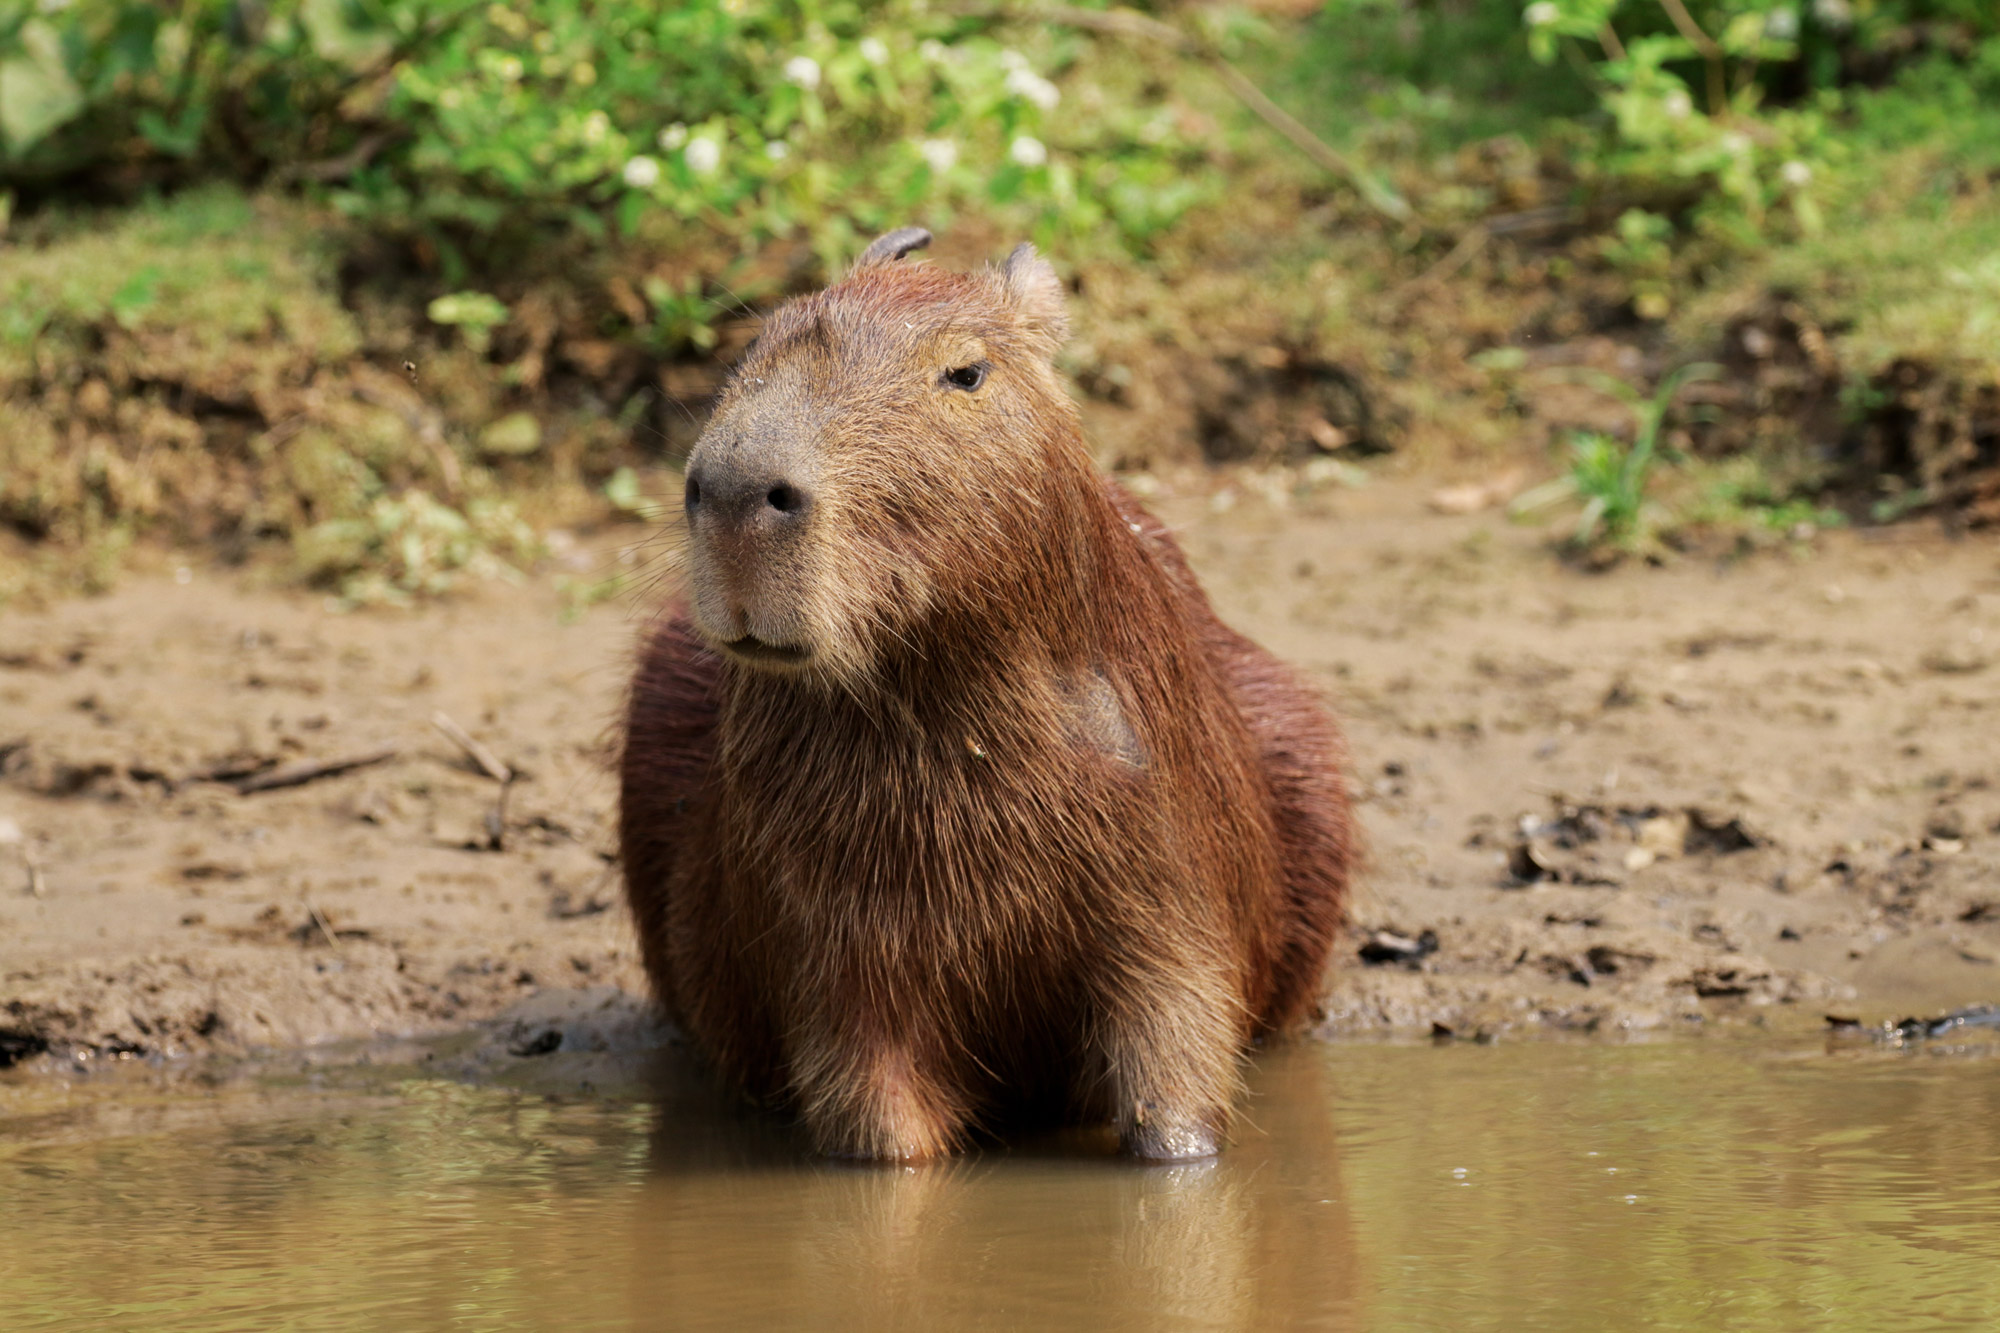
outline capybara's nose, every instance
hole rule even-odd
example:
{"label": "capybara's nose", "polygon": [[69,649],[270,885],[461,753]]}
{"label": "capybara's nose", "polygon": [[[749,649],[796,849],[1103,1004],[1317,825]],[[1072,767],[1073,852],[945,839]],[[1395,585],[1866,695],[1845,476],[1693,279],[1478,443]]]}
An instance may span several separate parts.
{"label": "capybara's nose", "polygon": [[689,525],[703,524],[721,536],[775,537],[802,525],[811,507],[811,494],[803,485],[776,470],[739,464],[732,460],[708,460],[690,468],[686,478],[685,501]]}

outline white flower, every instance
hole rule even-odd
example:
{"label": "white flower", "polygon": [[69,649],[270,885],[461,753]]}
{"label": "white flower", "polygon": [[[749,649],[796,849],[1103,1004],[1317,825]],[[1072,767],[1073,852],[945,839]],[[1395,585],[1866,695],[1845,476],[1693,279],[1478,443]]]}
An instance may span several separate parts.
{"label": "white flower", "polygon": [[940,63],[946,59],[948,55],[947,48],[939,41],[935,39],[926,39],[918,48],[920,56],[927,61],[933,63]]}
{"label": "white flower", "polygon": [[889,58],[889,52],[886,44],[876,37],[870,36],[862,39],[859,44],[859,53],[868,63],[879,66],[885,64]]}
{"label": "white flower", "polygon": [[998,58],[1001,66],[1010,71],[1020,71],[1029,69],[1029,63],[1024,55],[1018,51],[1010,48],[1002,50]]}
{"label": "white flower", "polygon": [[943,139],[924,139],[918,145],[918,151],[932,171],[939,173],[948,172],[955,164],[958,157],[958,148],[952,141]]}
{"label": "white flower", "polygon": [[595,145],[603,142],[610,132],[611,127],[608,115],[600,110],[590,112],[585,118],[581,126],[582,140],[589,145]]}
{"label": "white flower", "polygon": [[624,183],[633,189],[647,190],[657,183],[661,174],[660,164],[655,158],[645,155],[635,155],[627,161],[621,173]]}
{"label": "white flower", "polygon": [[1025,68],[1018,68],[1010,72],[1004,83],[1008,92],[1031,102],[1045,111],[1053,109],[1060,100],[1060,92],[1052,82]]}
{"label": "white flower", "polygon": [[1554,24],[1559,20],[1561,13],[1559,6],[1552,0],[1537,0],[1525,9],[1523,17],[1525,22],[1532,27],[1542,27]]}
{"label": "white flower", "polygon": [[783,73],[786,80],[808,91],[816,89],[820,84],[822,72],[819,63],[809,56],[799,55],[788,60],[783,67]]}
{"label": "white flower", "polygon": [[1797,37],[1799,32],[1799,18],[1796,10],[1788,8],[1778,8],[1767,14],[1764,25],[1764,35],[1774,41],[1789,41]]}
{"label": "white flower", "polygon": [[1009,156],[1018,165],[1032,169],[1044,165],[1047,161],[1048,153],[1045,145],[1035,138],[1023,135],[1015,138],[1009,148]]}
{"label": "white flower", "polygon": [[1811,182],[1813,174],[1811,166],[1805,162],[1797,159],[1787,160],[1780,168],[1779,173],[1781,179],[1786,185],[1795,189],[1802,189]]}
{"label": "white flower", "polygon": [[687,142],[683,157],[688,168],[698,174],[706,174],[718,169],[721,159],[721,148],[715,140],[707,137],[696,137]]}
{"label": "white flower", "polygon": [[662,129],[657,137],[657,141],[662,151],[675,152],[688,142],[689,130],[685,124],[676,122]]}
{"label": "white flower", "polygon": [[1848,0],[1814,0],[1813,10],[1817,19],[1828,26],[1839,29],[1848,27],[1852,21],[1852,7]]}
{"label": "white flower", "polygon": [[789,155],[790,147],[785,141],[774,140],[766,143],[765,150],[767,157],[774,162],[782,161]]}
{"label": "white flower", "polygon": [[1667,117],[1674,120],[1684,120],[1692,113],[1693,103],[1688,93],[1681,89],[1672,89],[1663,96],[1662,109]]}
{"label": "white flower", "polygon": [[1731,131],[1721,136],[1719,142],[1724,151],[1735,157],[1741,157],[1750,153],[1754,146],[1750,137],[1739,131]]}

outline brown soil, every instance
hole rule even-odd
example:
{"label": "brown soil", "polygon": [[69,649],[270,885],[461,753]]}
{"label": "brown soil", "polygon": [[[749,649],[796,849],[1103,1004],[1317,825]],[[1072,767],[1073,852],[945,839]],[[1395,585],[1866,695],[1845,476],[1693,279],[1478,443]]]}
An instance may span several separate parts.
{"label": "brown soil", "polygon": [[[1224,616],[1302,667],[1344,711],[1372,857],[1328,997],[1326,1031],[1651,1028],[1720,1018],[1855,1012],[1869,1018],[2000,998],[2000,561],[1992,544],[1914,526],[1822,536],[1796,554],[1588,574],[1557,564],[1539,534],[1488,513],[1442,517],[1424,505],[1430,482],[1384,481],[1359,490],[1284,490],[1285,473],[1188,474],[1161,482],[1151,502],[1178,529]],[[0,1063],[63,1065],[107,1056],[299,1045],[374,1034],[435,1032],[509,1015],[518,1056],[550,1048],[579,1008],[637,1015],[641,980],[613,872],[607,739],[645,597],[563,621],[557,578],[616,566],[626,527],[522,586],[495,585],[422,612],[341,613],[305,594],[269,592],[230,572],[138,575],[109,596],[0,613]],[[521,773],[497,822],[499,787],[431,724],[441,709]],[[291,787],[239,792],[282,765],[379,755],[395,757]]]}

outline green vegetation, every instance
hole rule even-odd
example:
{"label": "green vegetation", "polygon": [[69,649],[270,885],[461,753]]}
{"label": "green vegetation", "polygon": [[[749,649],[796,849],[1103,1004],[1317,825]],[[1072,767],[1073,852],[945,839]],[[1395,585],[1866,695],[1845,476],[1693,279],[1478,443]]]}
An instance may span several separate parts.
{"label": "green vegetation", "polygon": [[[1769,516],[1848,514],[1877,521],[1943,505],[1974,521],[2000,521],[2000,9],[1976,0],[1559,0],[1502,4],[1463,0],[1420,10],[1368,0],[1334,0],[1313,23],[1293,94],[1328,109],[1317,124],[1369,161],[1400,161],[1398,182],[1439,229],[1412,247],[1450,269],[1455,289],[1519,303],[1508,342],[1571,337],[1595,325],[1660,365],[1718,357],[1736,391],[1690,450],[1679,450],[1653,527],[1766,526]],[[1634,437],[1575,440],[1555,432],[1572,485],[1594,476],[1615,515],[1628,462],[1651,457]],[[1483,223],[1492,239],[1481,251],[1453,250],[1450,235]],[[1562,284],[1571,301],[1536,305],[1525,285]],[[1338,124],[1331,111],[1359,105],[1370,115]],[[1740,507],[1726,497],[1736,491],[1763,496]]]}
{"label": "green vegetation", "polygon": [[1652,548],[1663,512],[1646,495],[1655,468],[1662,460],[1660,436],[1668,414],[1682,386],[1691,380],[1716,378],[1721,368],[1700,363],[1669,374],[1649,400],[1623,382],[1599,373],[1587,377],[1592,386],[1626,403],[1634,419],[1634,438],[1629,444],[1598,430],[1575,431],[1569,442],[1571,461],[1567,473],[1516,498],[1511,509],[1517,514],[1527,514],[1560,501],[1579,500],[1583,506],[1567,542],[1575,549],[1588,549],[1602,543],[1617,551],[1640,552]]}
{"label": "green vegetation", "polygon": [[[452,0],[105,0],[69,5],[0,0],[0,594],[39,582],[101,583],[142,537],[205,545],[232,559],[276,546],[297,574],[355,601],[424,595],[538,558],[534,532],[552,523],[635,515],[605,488],[684,449],[719,370],[751,336],[756,309],[834,273],[870,234],[917,219],[977,255],[1032,237],[1070,269],[1083,293],[1068,361],[1109,462],[1136,468],[1174,459],[1294,464],[1328,452],[1469,453],[1551,446],[1599,547],[1640,550],[1673,528],[1792,529],[1835,508],[1870,522],[1938,506],[2000,521],[2000,12],[1982,0],[1337,0],[1310,12],[1020,10],[876,0],[537,0],[510,6]],[[1708,417],[1655,440],[1641,426],[1581,435],[1548,400],[1605,343],[1628,349],[1645,403],[1666,403],[1665,368],[1710,359],[1723,367]],[[1260,87],[1323,141],[1306,156],[1244,107]]]}
{"label": "green vegetation", "polygon": [[1054,115],[1064,95],[1047,75],[1076,62],[1080,40],[1065,30],[1018,29],[1006,43],[976,22],[909,0],[888,3],[704,0],[669,5],[542,0],[507,5],[456,0],[294,0],[252,6],[232,0],[104,0],[90,5],[18,5],[0,28],[5,63],[0,122],[12,175],[28,192],[59,192],[81,179],[121,174],[161,183],[213,176],[314,186],[342,216],[436,253],[450,283],[562,231],[595,241],[679,223],[749,246],[804,235],[830,266],[867,238],[916,214],[973,205],[1050,239],[1110,234],[1138,247],[1220,183],[1188,175],[1200,152],[1155,105],[1082,87],[1087,114]]}

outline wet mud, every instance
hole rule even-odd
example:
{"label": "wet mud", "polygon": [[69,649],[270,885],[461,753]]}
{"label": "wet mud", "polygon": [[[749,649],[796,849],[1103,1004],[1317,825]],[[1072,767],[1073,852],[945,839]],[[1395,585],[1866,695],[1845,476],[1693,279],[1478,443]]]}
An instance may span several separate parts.
{"label": "wet mud", "polygon": [[[1542,534],[1486,512],[1440,515],[1426,504],[1437,478],[1309,486],[1294,472],[1190,473],[1153,478],[1149,503],[1178,530],[1223,616],[1302,668],[1345,717],[1370,859],[1332,977],[1320,1034],[1406,1033],[1477,1039],[1533,1030],[1648,1031],[1737,1022],[1817,1025],[1829,1014],[1873,1022],[2000,999],[2000,551],[1920,525],[1821,536],[1789,553],[1588,573],[1555,561]],[[609,729],[650,603],[644,591],[566,619],[557,578],[594,577],[656,558],[661,544],[631,526],[572,543],[565,567],[419,611],[347,612],[229,571],[160,569],[102,597],[0,612],[0,1064],[57,1069],[121,1058],[288,1048],[375,1035],[449,1032],[505,1014],[518,1060],[566,1050],[563,1024],[534,1018],[536,1004],[579,995],[637,1025],[650,1020],[614,874]]]}

